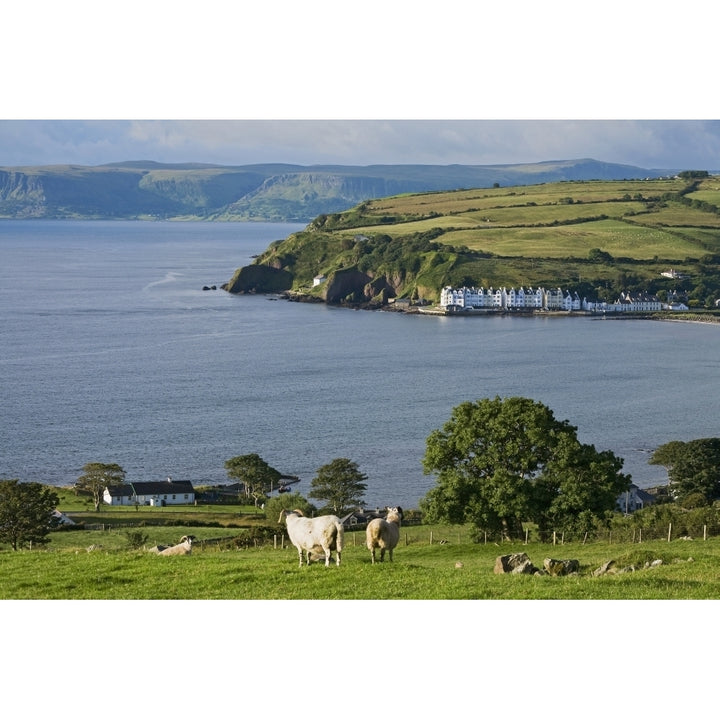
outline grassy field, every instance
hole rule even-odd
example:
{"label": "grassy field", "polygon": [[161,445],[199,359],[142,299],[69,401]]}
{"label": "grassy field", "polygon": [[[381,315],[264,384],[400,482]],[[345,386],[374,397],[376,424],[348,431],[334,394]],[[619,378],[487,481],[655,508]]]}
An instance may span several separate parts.
{"label": "grassy field", "polygon": [[[43,687],[59,698],[81,667],[84,685],[104,703],[107,676],[127,676],[129,666],[149,667],[158,678],[169,672],[189,672],[193,683],[188,692],[163,693],[153,681],[115,699],[110,714],[159,703],[164,713],[184,718],[226,710],[237,702],[238,683],[261,697],[305,697],[314,678],[322,679],[313,663],[302,674],[293,670],[298,647],[313,657],[331,651],[333,675],[322,697],[343,708],[361,680],[384,681],[389,674],[406,712],[462,713],[476,700],[479,681],[485,687],[506,686],[509,672],[522,680],[524,692],[540,697],[562,677],[563,684],[585,693],[608,668],[608,663],[631,662],[633,682],[611,688],[612,702],[647,713],[649,699],[638,688],[652,687],[671,664],[673,683],[685,687],[712,671],[712,663],[698,662],[713,639],[714,603],[664,605],[660,600],[711,600],[720,598],[720,538],[626,543],[603,541],[570,544],[472,543],[469,527],[403,525],[394,561],[372,565],[361,532],[347,532],[341,567],[320,564],[298,567],[297,551],[285,541],[241,549],[211,541],[238,536],[232,524],[256,522],[252,506],[200,506],[169,512],[141,507],[143,522],[176,522],[181,513],[221,526],[148,525],[129,529],[121,525],[136,514],[135,509],[103,509],[104,530],[55,532],[46,548],[14,552],[0,547],[0,600],[0,616],[9,635],[6,676],[35,678],[38,648],[52,648],[66,670],[55,663]],[[546,557],[579,560],[580,573],[565,577],[494,574],[497,556],[524,551],[538,568]],[[190,556],[162,557],[127,546],[127,531],[146,532],[149,545],[191,533],[198,538]],[[621,568],[634,563],[639,570],[595,577],[592,572],[611,559]],[[706,707],[702,692],[678,699],[684,712]],[[66,498],[74,517],[96,518],[81,499]],[[27,702],[27,688],[13,680],[6,699]],[[552,709],[558,719],[577,715],[576,701]],[[433,688],[418,693],[417,677],[432,677]],[[656,695],[664,712],[670,703],[666,691]],[[615,600],[651,600],[631,607]],[[658,567],[643,567],[654,560],[663,560]],[[354,717],[360,713],[351,708],[342,713]]]}
{"label": "grassy field", "polygon": [[[13,552],[6,549],[0,551],[0,599],[180,599],[325,600],[422,599],[426,600],[519,599],[720,599],[720,538],[629,543],[592,542],[558,545],[535,543],[472,543],[466,526],[403,526],[394,561],[372,565],[362,532],[347,532],[341,567],[326,568],[320,562],[299,568],[296,550],[289,545],[279,526],[277,537],[263,546],[237,548],[232,542],[218,543],[239,535],[233,528],[166,526],[136,528],[149,536],[145,547],[134,550],[128,547],[127,528],[54,533],[47,548]],[[565,577],[493,574],[497,556],[525,551],[535,566],[542,567],[544,558],[579,560],[580,573]],[[190,533],[198,537],[191,556],[160,557],[147,551],[156,542],[177,542],[181,535]],[[592,572],[612,559],[618,568],[634,565],[637,571],[595,577]],[[654,560],[663,560],[658,567],[643,567]]]}
{"label": "grassy field", "polygon": [[[584,257],[590,249],[598,247],[613,255],[645,260],[655,257],[677,261],[719,250],[720,243],[717,235],[706,238],[709,242],[700,244],[691,229],[720,227],[720,216],[674,201],[656,202],[664,193],[679,192],[685,184],[680,181],[654,181],[557,183],[519,188],[504,188],[402,196],[373,201],[364,207],[363,215],[370,223],[351,232],[370,233],[378,229],[372,219],[391,214],[407,219],[382,228],[389,236],[401,236],[438,227],[448,230],[442,237],[443,243],[512,257]],[[710,201],[717,198],[716,179],[709,179],[700,184],[700,189],[688,197]],[[664,227],[676,229],[688,228],[689,232],[665,232]]]}

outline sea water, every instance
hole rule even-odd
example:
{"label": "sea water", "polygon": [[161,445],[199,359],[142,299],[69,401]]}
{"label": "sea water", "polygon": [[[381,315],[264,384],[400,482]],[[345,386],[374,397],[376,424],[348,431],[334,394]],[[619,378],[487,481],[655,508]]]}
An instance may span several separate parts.
{"label": "sea water", "polygon": [[509,317],[459,318],[362,311],[289,302],[273,296],[228,294],[218,287],[271,243],[303,227],[291,224],[52,221],[0,221],[0,321],[2,330],[0,424],[0,477],[70,485],[88,462],[119,463],[130,480],[190,479],[195,485],[228,481],[223,462],[236,455],[256,453],[282,473],[300,476],[296,490],[306,495],[318,468],[338,457],[350,458],[367,477],[366,505],[415,507],[436,480],[421,469],[426,437],[449,419],[454,405],[487,397],[525,396],[548,405],[557,417],[577,427],[580,440],[624,458],[624,469],[641,488],[667,481],[665,470],[647,463],[653,448],[671,440],[717,436],[720,327],[690,323],[557,317]]}

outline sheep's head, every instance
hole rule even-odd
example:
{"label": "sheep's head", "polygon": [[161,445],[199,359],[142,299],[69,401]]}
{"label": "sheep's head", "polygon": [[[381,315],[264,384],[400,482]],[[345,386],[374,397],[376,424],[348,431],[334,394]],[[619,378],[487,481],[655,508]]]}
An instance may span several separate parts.
{"label": "sheep's head", "polygon": [[286,519],[288,515],[294,515],[303,516],[302,510],[296,509],[292,510],[282,509],[277,523],[282,524],[283,520],[287,520]]}
{"label": "sheep's head", "polygon": [[183,536],[180,540],[180,544],[186,542],[190,545],[192,545],[192,543],[196,538],[196,537],[192,535],[187,535],[189,536]]}
{"label": "sheep's head", "polygon": [[387,510],[386,520],[389,522],[400,522],[403,517],[403,512],[400,506],[394,507],[388,507]]}

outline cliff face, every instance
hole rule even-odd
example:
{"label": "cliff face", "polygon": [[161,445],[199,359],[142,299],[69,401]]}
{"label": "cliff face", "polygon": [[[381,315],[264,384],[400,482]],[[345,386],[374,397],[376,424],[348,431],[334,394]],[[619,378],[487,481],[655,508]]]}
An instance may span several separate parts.
{"label": "cliff face", "polygon": [[45,194],[43,184],[39,176],[15,171],[0,171],[0,213],[20,218],[41,217],[45,210]]}
{"label": "cliff face", "polygon": [[228,283],[221,287],[229,292],[238,294],[247,293],[277,293],[286,291],[292,288],[293,277],[287,271],[263,265],[250,265],[238,269]]}

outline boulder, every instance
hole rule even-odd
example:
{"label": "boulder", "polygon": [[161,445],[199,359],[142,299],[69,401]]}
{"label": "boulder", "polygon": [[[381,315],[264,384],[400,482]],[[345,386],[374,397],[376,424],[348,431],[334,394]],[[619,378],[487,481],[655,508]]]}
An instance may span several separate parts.
{"label": "boulder", "polygon": [[545,557],[543,565],[548,574],[554,576],[563,576],[579,572],[579,561],[575,559],[559,560]]}
{"label": "boulder", "polygon": [[534,574],[538,572],[538,569],[534,567],[526,553],[517,553],[509,555],[501,556],[496,558],[494,569],[495,574],[513,573],[514,574]]}
{"label": "boulder", "polygon": [[592,572],[592,576],[598,576],[603,575],[608,573],[612,573],[616,572],[615,565],[615,560],[610,560],[605,563],[599,568]]}

